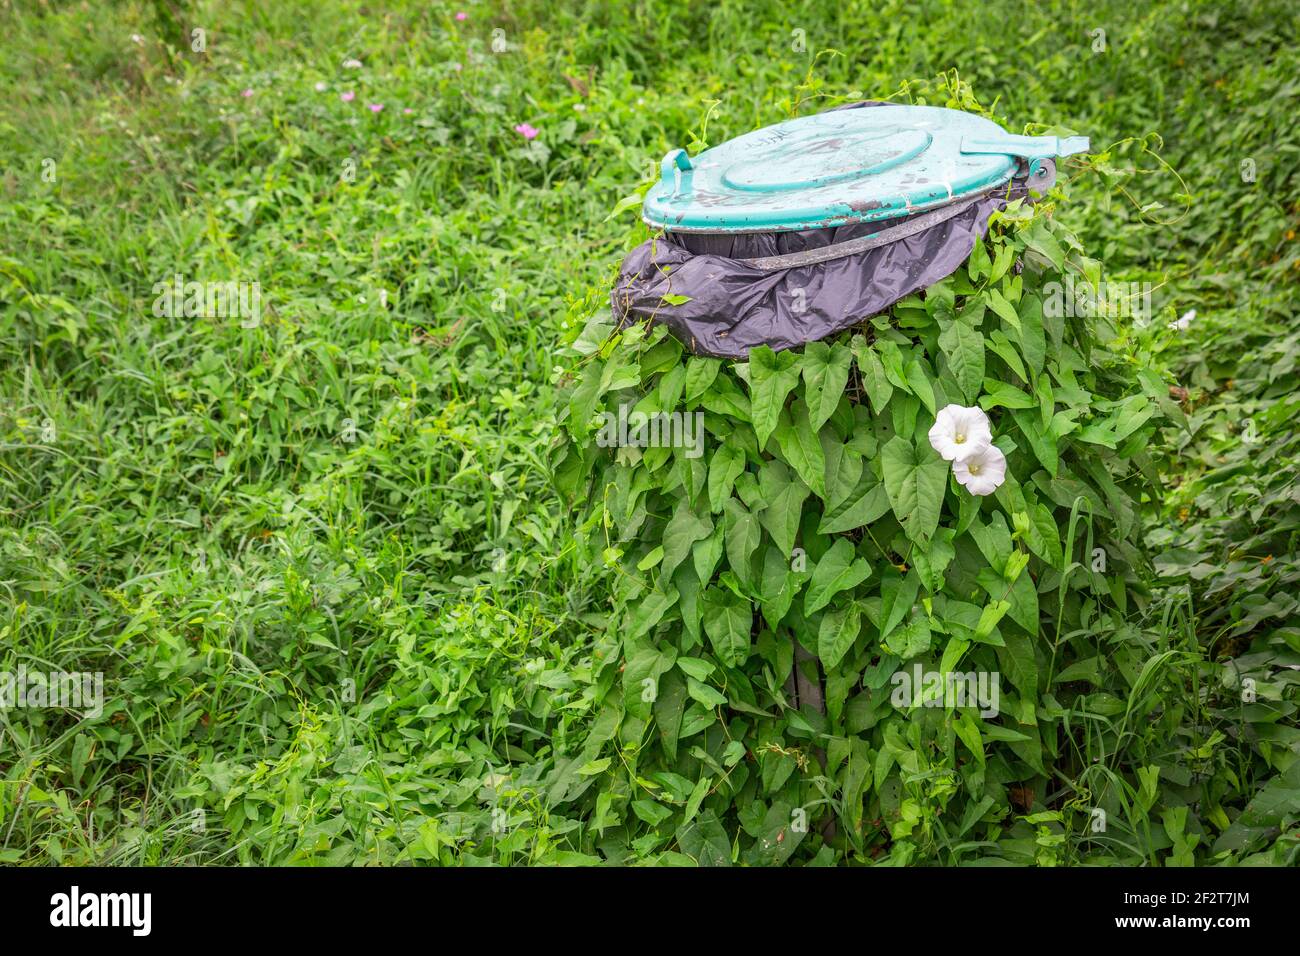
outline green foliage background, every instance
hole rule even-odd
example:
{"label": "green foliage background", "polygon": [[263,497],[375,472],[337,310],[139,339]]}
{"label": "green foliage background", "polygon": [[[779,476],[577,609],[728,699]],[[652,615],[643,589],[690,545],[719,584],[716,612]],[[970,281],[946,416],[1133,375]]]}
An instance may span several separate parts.
{"label": "green foliage background", "polygon": [[[0,6],[0,79],[7,103],[0,130],[0,668],[103,670],[108,702],[98,719],[58,711],[0,710],[0,861],[30,863],[591,863],[750,859],[783,788],[818,794],[817,819],[839,816],[838,834],[787,848],[797,861],[1294,863],[1297,801],[1296,396],[1297,61],[1294,12],[1284,3],[821,4],[486,3],[444,8],[412,3],[21,3]],[[1105,656],[1104,669],[1052,690],[1043,671],[1035,720],[1064,759],[1037,770],[1008,740],[988,743],[986,757],[1015,769],[963,836],[954,836],[983,797],[945,795],[940,775],[903,784],[900,752],[920,770],[949,760],[930,715],[907,727],[887,773],[840,753],[834,778],[813,759],[742,807],[719,791],[698,803],[724,830],[678,837],[698,778],[638,779],[635,810],[619,726],[607,715],[614,645],[609,597],[627,587],[552,483],[549,454],[583,365],[565,348],[603,307],[612,268],[644,233],[631,210],[605,219],[670,146],[691,148],[848,98],[946,99],[953,69],[1011,129],[1046,123],[1087,133],[1100,151],[1053,215],[1112,279],[1159,284],[1157,320],[1100,343],[1127,382],[1174,379],[1187,395],[1139,389],[1163,414],[1149,447],[1158,490],[1133,530],[1151,554],[1151,575],[1133,558],[1128,631],[1062,632],[1071,662]],[[192,278],[258,280],[271,306],[261,326],[154,316],[152,286],[178,272]],[[845,824],[845,783],[900,818]],[[1103,842],[1080,828],[1093,798],[1120,801]],[[769,767],[766,789],[789,765],[772,751],[734,765]],[[1081,698],[1105,694],[1112,710],[1062,717]],[[652,739],[646,772],[683,773]],[[905,802],[943,811],[900,829]],[[697,691],[730,694],[717,663]],[[1165,324],[1192,307],[1198,317],[1183,335]],[[898,779],[897,804],[882,804],[878,782]],[[1033,452],[1016,437],[1020,488]],[[205,53],[183,43],[194,26],[207,30]],[[806,758],[817,727],[789,740]],[[513,130],[526,121],[542,131],[530,144]],[[1256,680],[1256,702],[1241,701],[1244,677]],[[1093,534],[1119,538],[1094,515]]]}

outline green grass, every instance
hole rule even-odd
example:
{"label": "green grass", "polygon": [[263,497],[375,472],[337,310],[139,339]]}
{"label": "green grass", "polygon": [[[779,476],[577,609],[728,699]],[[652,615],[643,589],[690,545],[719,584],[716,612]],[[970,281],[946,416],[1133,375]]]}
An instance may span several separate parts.
{"label": "green grass", "polygon": [[[1072,171],[1072,201],[1059,212],[1113,279],[1157,282],[1157,321],[1125,332],[1120,347],[1189,390],[1157,451],[1168,500],[1146,529],[1159,573],[1129,689],[1151,715],[1126,737],[1129,753],[1051,791],[1049,801],[1109,782],[1132,796],[1131,830],[1149,835],[1108,851],[1120,861],[1296,863],[1300,776],[1297,443],[1297,110],[1300,91],[1294,10],[1286,2],[995,4],[980,12],[951,2],[826,3],[796,15],[782,4],[468,3],[465,21],[425,3],[78,4],[11,3],[1,9],[0,238],[0,669],[103,671],[106,711],[93,719],[54,709],[0,709],[0,863],[669,863],[661,847],[603,833],[560,769],[594,726],[611,584],[550,482],[549,459],[574,358],[562,348],[598,310],[623,252],[646,234],[631,211],[605,218],[669,147],[700,145],[846,99],[936,97],[935,73],[954,70],[1011,125],[1086,132],[1101,155]],[[262,322],[155,316],[153,285],[179,273],[190,279],[258,281],[266,303]],[[1139,770],[1156,764],[1191,816],[1184,828],[1153,818]],[[1257,680],[1257,702],[1228,705],[1244,675]],[[1165,324],[1193,307],[1198,318],[1180,335]],[[189,50],[189,27],[206,29],[206,53]],[[1105,744],[1079,733],[1084,764]],[[542,131],[530,144],[513,129],[526,121]],[[1032,863],[1032,849],[987,856]]]}

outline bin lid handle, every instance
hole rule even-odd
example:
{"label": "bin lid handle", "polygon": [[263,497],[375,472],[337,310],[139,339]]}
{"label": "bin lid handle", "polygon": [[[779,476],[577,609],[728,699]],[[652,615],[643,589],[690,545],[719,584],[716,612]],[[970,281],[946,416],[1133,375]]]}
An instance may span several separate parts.
{"label": "bin lid handle", "polygon": [[689,171],[693,168],[689,156],[684,149],[679,148],[670,151],[666,154],[661,162],[660,178],[664,186],[672,190],[672,194],[676,194],[678,185],[677,174],[679,170],[683,172]]}
{"label": "bin lid handle", "polygon": [[1050,136],[1028,136],[1005,134],[1001,136],[967,136],[962,139],[960,149],[961,153],[982,154],[1005,154],[1032,160],[1072,155],[1085,152],[1090,148],[1089,138],[1082,136],[1062,138]]}

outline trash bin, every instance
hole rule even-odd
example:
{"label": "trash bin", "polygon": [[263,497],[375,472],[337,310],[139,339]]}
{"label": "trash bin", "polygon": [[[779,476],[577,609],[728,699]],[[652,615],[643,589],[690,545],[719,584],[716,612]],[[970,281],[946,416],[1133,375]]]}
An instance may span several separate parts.
{"label": "trash bin", "polygon": [[627,255],[611,295],[614,316],[621,325],[648,319],[664,323],[697,355],[743,359],[756,345],[785,350],[832,335],[955,272],[985,233],[990,214],[1015,198],[1042,195],[1056,179],[1055,158],[1088,150],[1086,137],[1013,136],[988,119],[958,110],[865,101],[756,130],[693,156],[677,148],[662,160],[660,178],[644,199],[643,218],[662,232]]}
{"label": "trash bin", "polygon": [[1161,422],[1166,383],[1135,361],[1108,319],[1052,307],[1068,273],[1097,283],[1101,268],[1058,218],[1018,204],[989,228],[992,213],[1021,196],[1031,202],[1055,180],[1054,158],[1087,149],[1086,139],[1012,136],[987,119],[948,109],[862,104],[760,129],[693,157],[671,151],[643,206],[656,235],[628,254],[611,299],[624,330],[610,337],[607,313],[592,316],[573,345],[578,361],[553,464],[557,489],[584,518],[573,535],[577,566],[608,569],[609,611],[590,656],[594,720],[581,750],[555,763],[550,799],[585,803],[590,820],[624,828],[633,845],[674,845],[698,860],[703,832],[719,845],[709,856],[753,865],[850,859],[936,863],[950,849],[934,834],[982,830],[990,859],[1014,860],[1034,838],[1008,793],[1011,783],[1040,796],[1077,771],[1065,746],[1098,689],[1084,677],[1132,644],[1150,595],[1140,516],[1160,495],[1146,450]]}

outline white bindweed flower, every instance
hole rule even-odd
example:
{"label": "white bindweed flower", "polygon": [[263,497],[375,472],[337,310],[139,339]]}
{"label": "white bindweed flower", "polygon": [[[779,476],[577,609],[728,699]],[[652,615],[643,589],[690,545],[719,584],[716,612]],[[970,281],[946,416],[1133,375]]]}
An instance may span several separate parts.
{"label": "white bindweed flower", "polygon": [[1004,481],[1006,473],[1006,460],[1004,454],[996,445],[988,444],[977,452],[953,463],[953,472],[958,482],[974,495],[983,496],[993,493]]}
{"label": "white bindweed flower", "polygon": [[1196,310],[1193,309],[1186,312],[1178,319],[1169,323],[1169,328],[1178,331],[1184,331],[1188,329],[1191,323],[1196,317]]}
{"label": "white bindweed flower", "polygon": [[344,60],[342,66],[346,69],[360,69],[362,66],[362,62],[354,58]]}
{"label": "white bindweed flower", "polygon": [[949,461],[959,461],[989,445],[993,441],[988,417],[981,408],[949,404],[938,412],[935,423],[928,433],[930,443],[943,459]]}

